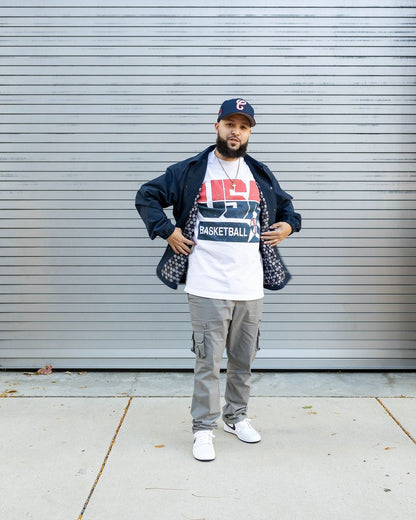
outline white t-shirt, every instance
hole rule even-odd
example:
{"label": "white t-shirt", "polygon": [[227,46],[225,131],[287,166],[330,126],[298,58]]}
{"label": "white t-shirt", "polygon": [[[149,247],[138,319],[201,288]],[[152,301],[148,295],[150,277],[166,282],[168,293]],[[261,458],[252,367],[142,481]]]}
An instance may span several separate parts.
{"label": "white t-shirt", "polygon": [[[262,260],[259,249],[260,234],[259,213],[260,198],[256,183],[250,170],[243,158],[232,161],[221,161],[230,179],[235,180],[235,191],[232,186],[232,181],[228,179],[215,154],[211,152],[208,158],[207,170],[198,201],[198,216],[193,239],[196,244],[188,258],[189,262],[185,288],[185,292],[198,296],[218,299],[237,300],[251,300],[264,297]],[[239,160],[240,166],[237,175]]]}

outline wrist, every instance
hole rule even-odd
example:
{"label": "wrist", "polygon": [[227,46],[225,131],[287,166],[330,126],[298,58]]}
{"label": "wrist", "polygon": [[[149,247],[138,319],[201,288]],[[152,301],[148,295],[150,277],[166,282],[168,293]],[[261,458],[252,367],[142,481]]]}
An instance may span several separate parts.
{"label": "wrist", "polygon": [[175,226],[170,222],[168,222],[166,226],[163,228],[159,234],[160,237],[166,240],[173,234],[175,230]]}

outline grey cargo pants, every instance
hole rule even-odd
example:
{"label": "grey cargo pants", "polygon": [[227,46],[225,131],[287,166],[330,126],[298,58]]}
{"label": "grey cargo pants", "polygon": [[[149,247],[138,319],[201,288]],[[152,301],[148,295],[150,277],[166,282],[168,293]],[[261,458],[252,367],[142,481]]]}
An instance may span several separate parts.
{"label": "grey cargo pants", "polygon": [[194,389],[191,410],[191,414],[193,418],[193,431],[212,429],[217,427],[216,421],[220,415],[220,400],[219,377],[222,357],[225,348],[227,352],[227,377],[225,395],[225,405],[223,409],[222,417],[225,422],[234,423],[241,421],[247,416],[247,408],[250,392],[251,365],[259,348],[259,332],[263,303],[263,299],[244,301],[235,301],[204,298],[188,294],[193,333],[193,345],[192,349],[196,356],[194,374]]}

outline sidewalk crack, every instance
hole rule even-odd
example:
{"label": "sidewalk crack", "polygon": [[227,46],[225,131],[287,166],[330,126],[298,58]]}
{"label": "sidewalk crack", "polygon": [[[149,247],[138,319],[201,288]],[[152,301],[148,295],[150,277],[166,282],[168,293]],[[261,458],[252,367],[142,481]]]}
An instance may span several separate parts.
{"label": "sidewalk crack", "polygon": [[124,421],[133,398],[134,397],[130,397],[123,414],[120,420],[119,424],[113,437],[102,464],[94,483],[85,502],[81,512],[77,520],[82,520],[82,518],[93,494],[100,478],[105,468],[108,459]]}
{"label": "sidewalk crack", "polygon": [[384,409],[387,413],[401,429],[412,442],[416,445],[416,439],[412,437],[412,436],[401,424],[393,415],[381,400],[381,399],[377,397],[376,400]]}

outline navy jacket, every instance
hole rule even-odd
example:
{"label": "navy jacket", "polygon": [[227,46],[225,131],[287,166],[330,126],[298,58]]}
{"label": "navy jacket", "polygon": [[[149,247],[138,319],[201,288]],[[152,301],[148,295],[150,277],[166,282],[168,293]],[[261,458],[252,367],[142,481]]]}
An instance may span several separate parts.
{"label": "navy jacket", "polygon": [[[205,176],[209,153],[216,148],[214,144],[197,155],[175,164],[169,166],[164,174],[142,185],[136,196],[136,208],[144,221],[151,240],[159,236],[165,239],[171,235],[176,227],[185,230],[191,211],[194,206]],[[267,230],[270,225],[276,222],[284,221],[290,224],[294,233],[301,230],[301,215],[294,211],[291,196],[282,189],[273,174],[266,165],[257,161],[246,154],[244,158],[249,167],[264,199],[268,221],[260,213],[260,219],[262,231]],[[164,265],[174,257],[183,255],[175,255],[169,244],[157,268],[158,277],[169,287],[176,289],[179,283],[183,283],[185,279],[187,262],[183,263],[185,270],[178,280],[167,279],[163,271]],[[285,270],[286,276],[284,283],[278,285],[265,283],[264,286],[269,289],[281,289],[291,277],[282,261],[281,263]],[[163,208],[173,207],[173,215],[177,225],[174,225],[166,215]],[[268,248],[273,250],[281,262],[277,248]],[[261,248],[264,263],[265,258]]]}

